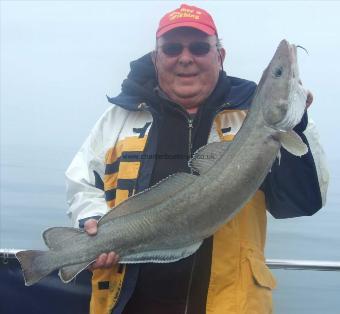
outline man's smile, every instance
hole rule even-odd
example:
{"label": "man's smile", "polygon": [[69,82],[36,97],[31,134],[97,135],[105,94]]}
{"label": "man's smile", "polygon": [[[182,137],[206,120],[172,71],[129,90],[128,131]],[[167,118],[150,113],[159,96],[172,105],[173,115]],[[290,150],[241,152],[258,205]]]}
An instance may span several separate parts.
{"label": "man's smile", "polygon": [[176,74],[178,77],[185,78],[190,78],[195,77],[199,74],[195,73],[178,73]]}

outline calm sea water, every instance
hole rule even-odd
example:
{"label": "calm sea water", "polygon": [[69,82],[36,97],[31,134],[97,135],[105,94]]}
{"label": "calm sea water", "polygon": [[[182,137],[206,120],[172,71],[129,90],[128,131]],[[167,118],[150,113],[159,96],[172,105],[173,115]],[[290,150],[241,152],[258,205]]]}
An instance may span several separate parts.
{"label": "calm sea water", "polygon": [[[59,225],[68,226],[70,222],[66,215],[66,209],[64,179],[64,171],[75,153],[75,149],[69,149],[33,147],[2,147],[1,154],[1,196],[0,219],[0,248],[44,248],[40,233],[48,227]],[[338,162],[334,160],[330,162],[331,182],[329,189],[327,206],[314,216],[281,220],[275,220],[269,216],[267,247],[267,258],[334,260],[340,261],[340,171],[337,167]],[[340,314],[340,272],[295,271],[291,270],[275,270],[274,272],[278,280],[278,287],[274,294],[276,313],[283,314]]]}

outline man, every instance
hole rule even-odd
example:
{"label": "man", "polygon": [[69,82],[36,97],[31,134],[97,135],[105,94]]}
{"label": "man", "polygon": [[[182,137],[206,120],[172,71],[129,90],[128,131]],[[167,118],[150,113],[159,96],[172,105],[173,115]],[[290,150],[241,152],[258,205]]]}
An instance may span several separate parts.
{"label": "man", "polygon": [[[206,11],[192,6],[184,5],[162,17],[157,31],[155,51],[133,62],[127,79],[123,82],[121,95],[108,99],[113,105],[99,120],[67,171],[68,187],[69,213],[75,223],[92,235],[97,233],[97,220],[108,211],[128,197],[149,187],[175,172],[190,172],[188,161],[195,150],[211,141],[231,141],[241,126],[251,102],[256,87],[255,83],[234,77],[228,77],[222,69],[226,51],[221,46],[213,19]],[[239,214],[212,236],[206,240],[197,252],[191,256],[174,263],[123,265],[118,264],[119,257],[113,252],[101,254],[93,265],[91,313],[157,314],[208,313],[272,313],[271,291],[275,286],[275,281],[266,265],[263,254],[266,234],[266,207],[276,218],[283,218],[314,214],[322,206],[324,199],[324,189],[320,190],[317,169],[321,169],[318,155],[313,156],[311,151],[301,158],[290,155],[287,151],[282,150],[281,164],[275,163],[261,188]],[[295,129],[307,144],[308,132],[304,133],[308,123],[307,113]],[[313,102],[310,92],[306,106]],[[311,137],[315,148],[319,144]]]}

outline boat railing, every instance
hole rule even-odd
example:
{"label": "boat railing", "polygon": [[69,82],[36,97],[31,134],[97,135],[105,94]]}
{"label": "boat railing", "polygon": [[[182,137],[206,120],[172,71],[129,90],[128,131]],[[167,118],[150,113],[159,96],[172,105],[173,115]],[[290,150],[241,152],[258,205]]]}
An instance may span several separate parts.
{"label": "boat railing", "polygon": [[282,259],[267,259],[266,262],[267,266],[271,269],[276,269],[299,270],[306,270],[327,271],[340,271],[340,261],[331,261],[309,260],[304,260]]}
{"label": "boat railing", "polygon": [[[275,269],[298,270],[305,270],[326,271],[340,271],[340,261],[331,261],[309,260],[304,260],[282,259],[266,259],[267,266],[271,269]],[[0,259],[2,263],[6,264],[10,258],[11,259],[16,258],[15,253],[22,250],[16,249],[6,249],[0,248]]]}

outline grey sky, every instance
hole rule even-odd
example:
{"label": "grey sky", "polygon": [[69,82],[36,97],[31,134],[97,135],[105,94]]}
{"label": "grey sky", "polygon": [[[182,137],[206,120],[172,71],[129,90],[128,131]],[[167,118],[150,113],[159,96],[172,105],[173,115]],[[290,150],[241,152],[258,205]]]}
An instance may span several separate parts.
{"label": "grey sky", "polygon": [[[105,95],[116,95],[129,69],[129,62],[152,50],[158,21],[164,13],[179,6],[181,2],[173,1],[1,1],[1,145],[22,145],[24,137],[26,144],[37,146],[49,146],[68,147],[74,150],[79,146],[96,120],[108,105]],[[311,109],[311,115],[318,125],[326,151],[331,159],[340,158],[340,153],[332,139],[340,128],[337,124],[337,95],[339,88],[340,66],[337,58],[340,48],[339,23],[340,2],[314,1],[288,2],[256,1],[194,1],[188,3],[198,5],[208,10],[214,18],[227,52],[225,68],[229,74],[257,81],[281,39],[285,38],[308,49],[310,55],[300,52],[300,70],[304,85],[312,90],[315,96],[315,101]]]}

